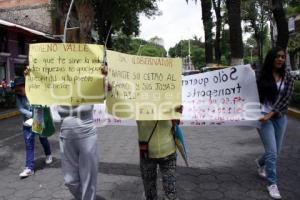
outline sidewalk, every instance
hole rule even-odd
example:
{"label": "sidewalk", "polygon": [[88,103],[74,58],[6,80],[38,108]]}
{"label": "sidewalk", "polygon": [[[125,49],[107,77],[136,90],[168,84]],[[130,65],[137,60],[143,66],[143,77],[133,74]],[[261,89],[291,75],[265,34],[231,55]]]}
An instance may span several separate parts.
{"label": "sidewalk", "polygon": [[298,119],[296,120],[300,120],[300,110],[299,110],[295,108],[290,107],[288,111],[288,115],[292,117]]}
{"label": "sidewalk", "polygon": [[0,111],[0,120],[6,119],[20,115],[20,114],[17,108],[12,108],[4,109],[6,108],[1,108]]}

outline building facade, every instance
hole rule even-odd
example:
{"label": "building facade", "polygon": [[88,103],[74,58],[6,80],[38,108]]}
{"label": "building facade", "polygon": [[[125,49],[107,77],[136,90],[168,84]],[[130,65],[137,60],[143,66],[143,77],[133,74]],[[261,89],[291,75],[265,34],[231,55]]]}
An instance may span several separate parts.
{"label": "building facade", "polygon": [[22,74],[22,70],[28,63],[28,56],[29,44],[43,42],[51,42],[55,41],[53,38],[42,32],[38,31],[3,20],[0,19],[0,80],[4,79],[4,78],[8,81],[15,79],[15,73]]}
{"label": "building facade", "polygon": [[0,0],[0,19],[13,23],[20,25],[36,30],[47,33],[52,33],[52,22],[50,10],[50,4],[48,0]]}
{"label": "building facade", "polygon": [[0,79],[1,81],[4,77],[7,81],[15,79],[15,74],[22,70],[28,63],[28,54],[29,44],[34,43],[56,41],[50,36],[53,32],[53,23],[50,11],[50,0],[0,0]]}

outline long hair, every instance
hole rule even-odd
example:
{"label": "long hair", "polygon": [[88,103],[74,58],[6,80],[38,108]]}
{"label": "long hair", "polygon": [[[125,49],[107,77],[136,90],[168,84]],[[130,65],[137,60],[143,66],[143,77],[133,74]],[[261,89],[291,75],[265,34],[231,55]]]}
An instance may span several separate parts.
{"label": "long hair", "polygon": [[[276,58],[279,51],[281,51],[285,52],[285,50],[280,47],[275,47],[270,50],[267,54],[265,58],[264,63],[262,67],[261,74],[258,81],[258,88],[260,100],[261,103],[264,103],[265,101],[269,102],[273,104],[275,102],[278,92],[276,82],[273,76],[274,62]],[[277,70],[277,73],[283,78],[284,78],[286,66],[284,63],[281,68]]]}

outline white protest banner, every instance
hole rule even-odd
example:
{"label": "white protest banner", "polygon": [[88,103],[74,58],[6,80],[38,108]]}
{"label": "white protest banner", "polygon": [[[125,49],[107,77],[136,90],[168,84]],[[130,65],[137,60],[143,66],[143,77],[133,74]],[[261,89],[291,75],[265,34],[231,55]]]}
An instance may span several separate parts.
{"label": "white protest banner", "polygon": [[182,95],[184,110],[183,108],[182,124],[188,126],[227,125],[242,125],[257,126],[257,121],[261,114],[257,88],[255,74],[250,65],[240,65],[215,71],[186,76],[183,77],[182,82]]}
{"label": "white protest banner", "polygon": [[[220,70],[188,76],[183,76],[182,81],[182,98],[184,107],[181,122],[181,126],[223,126],[227,125],[248,126],[258,126],[258,121],[257,120],[261,115],[255,75],[255,73],[248,64],[243,66],[239,66],[231,67]],[[135,120],[122,120],[105,113],[105,106],[100,104],[95,107],[94,115],[96,126],[111,125],[136,126]]]}

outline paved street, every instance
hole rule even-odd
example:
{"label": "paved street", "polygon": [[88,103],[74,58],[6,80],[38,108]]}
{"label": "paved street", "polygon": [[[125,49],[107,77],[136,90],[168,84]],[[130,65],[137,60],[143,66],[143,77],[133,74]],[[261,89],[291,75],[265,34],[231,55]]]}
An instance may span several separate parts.
{"label": "paved street", "polygon": [[[228,200],[270,200],[266,191],[265,182],[257,176],[254,160],[263,150],[256,129],[241,127],[207,127],[201,128],[189,127],[184,129],[188,146],[190,167],[185,167],[181,157],[178,162],[178,193],[181,200],[209,200],[213,199]],[[49,166],[45,166],[41,145],[36,140],[36,175],[20,180],[18,176],[24,164],[24,144],[21,133],[21,117],[0,121],[0,200],[35,200],[42,199],[69,200],[73,199],[64,185],[60,165],[58,138],[57,134],[50,138],[54,159],[54,163]],[[136,137],[137,133],[135,127],[106,127],[99,130],[99,159],[100,157],[98,180],[98,200],[138,200],[142,199],[143,188],[138,165],[138,149]],[[279,187],[285,200],[300,200],[300,194],[300,122],[290,118],[287,135],[279,161],[278,171],[279,177]]]}

